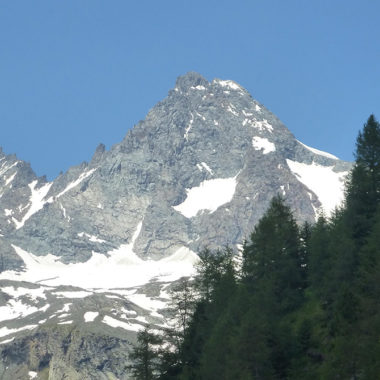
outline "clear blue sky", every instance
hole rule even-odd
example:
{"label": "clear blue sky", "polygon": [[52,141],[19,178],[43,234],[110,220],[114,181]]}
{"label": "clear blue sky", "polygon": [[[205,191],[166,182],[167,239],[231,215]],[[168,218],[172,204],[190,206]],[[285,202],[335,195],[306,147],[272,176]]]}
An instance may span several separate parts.
{"label": "clear blue sky", "polygon": [[357,133],[371,112],[380,117],[380,1],[372,0],[306,0],[186,1],[68,0],[62,1],[40,0],[0,1],[0,144],[7,153],[16,153],[19,158],[30,162],[38,175],[47,174],[50,180],[70,166],[90,159],[98,143],[103,142],[108,148],[122,139],[129,128],[145,117],[147,111],[163,98],[174,85],[176,77],[189,71],[197,71],[210,80],[216,77],[235,80],[249,90],[254,97],[275,113],[302,142],[334,154],[346,160],[351,160]]}

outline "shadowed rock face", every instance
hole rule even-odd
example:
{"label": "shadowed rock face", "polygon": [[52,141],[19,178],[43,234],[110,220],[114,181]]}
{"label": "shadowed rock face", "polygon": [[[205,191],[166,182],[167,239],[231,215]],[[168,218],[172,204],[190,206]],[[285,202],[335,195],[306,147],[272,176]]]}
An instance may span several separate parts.
{"label": "shadowed rock face", "polygon": [[[172,254],[184,245],[195,252],[206,246],[212,247],[239,244],[248,235],[267,207],[271,198],[277,194],[283,195],[294,211],[299,221],[314,221],[316,211],[321,205],[321,199],[294,174],[288,165],[287,160],[309,165],[313,163],[333,170],[338,173],[349,170],[351,164],[315,153],[299,143],[278,118],[251,97],[247,91],[234,82],[218,80],[208,81],[199,74],[191,72],[178,78],[174,89],[148,113],[147,117],[128,132],[123,141],[107,151],[102,143],[96,150],[91,162],[72,168],[49,185],[44,178],[37,179],[29,165],[12,156],[0,156],[9,168],[0,179],[0,189],[4,193],[0,200],[0,229],[8,241],[37,255],[53,254],[61,257],[63,262],[82,262],[90,259],[92,251],[103,253],[130,242],[137,225],[142,221],[142,228],[133,248],[140,257],[158,259]],[[229,191],[215,206],[207,208],[213,197]],[[212,182],[218,179],[235,179],[235,188],[227,189],[229,181]],[[183,207],[194,210],[191,215],[173,207],[185,203]],[[202,189],[191,193],[189,189],[195,189],[202,184]]]}
{"label": "shadowed rock face", "polygon": [[313,221],[322,206],[328,214],[342,196],[343,180],[352,165],[328,154],[307,147],[298,141],[276,116],[251,97],[247,91],[235,82],[216,79],[210,82],[198,74],[192,72],[178,78],[175,85],[166,98],[150,110],[146,118],[129,131],[123,140],[107,151],[102,143],[98,146],[90,162],[72,168],[51,182],[36,177],[29,164],[0,151],[0,379],[31,378],[36,372],[39,379],[128,379],[126,367],[128,351],[138,329],[148,324],[164,325],[169,315],[166,306],[168,299],[167,288],[179,277],[192,274],[190,268],[197,251],[205,247],[237,246],[247,238],[275,195],[281,194],[293,210],[298,221]]}

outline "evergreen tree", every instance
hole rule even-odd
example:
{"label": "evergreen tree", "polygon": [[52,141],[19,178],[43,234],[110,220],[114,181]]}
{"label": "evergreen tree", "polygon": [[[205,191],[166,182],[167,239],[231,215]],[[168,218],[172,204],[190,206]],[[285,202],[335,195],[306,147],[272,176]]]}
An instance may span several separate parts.
{"label": "evergreen tree", "polygon": [[196,295],[194,290],[193,285],[188,278],[182,278],[174,286],[169,292],[171,300],[169,309],[172,313],[174,317],[175,323],[175,329],[178,333],[182,340],[184,336],[192,315],[194,311]]}
{"label": "evergreen tree", "polygon": [[[224,318],[228,313],[226,311],[236,289],[236,278],[233,257],[233,251],[228,248],[214,252],[206,249],[200,253],[200,262],[197,267],[198,275],[196,279],[201,297],[195,310],[194,316],[191,323],[186,331],[182,354],[183,360],[183,371],[181,379],[187,379],[198,378],[194,375],[201,376],[206,376],[203,372],[205,369],[208,374],[211,367],[211,362],[206,359],[210,353],[212,358],[216,358],[214,349],[220,349],[211,343],[219,338],[219,332],[226,336],[227,330],[220,331],[217,327],[219,318]],[[206,367],[202,367],[201,358],[207,361]],[[205,344],[208,348],[206,354],[205,350]]]}
{"label": "evergreen tree", "polygon": [[356,150],[355,154],[356,160],[355,166],[352,171],[347,188],[346,195],[346,219],[345,223],[350,227],[353,238],[358,246],[362,245],[369,232],[377,206],[380,200],[380,125],[372,114],[358,136],[356,144]]}
{"label": "evergreen tree", "polygon": [[363,128],[363,131],[359,132],[356,144],[356,151],[355,155],[356,161],[356,165],[365,168],[368,175],[370,184],[368,196],[374,204],[380,200],[380,195],[379,191],[380,187],[380,125],[375,118],[374,115],[371,114]]}
{"label": "evergreen tree", "polygon": [[139,380],[151,380],[157,378],[159,365],[159,351],[158,347],[162,342],[161,338],[150,331],[149,327],[147,327],[143,330],[138,332],[137,337],[137,344],[133,348],[129,356],[129,358],[132,363],[129,368],[134,379]]}
{"label": "evergreen tree", "polygon": [[260,292],[264,291],[271,294],[281,311],[288,311],[295,307],[301,301],[302,297],[303,278],[302,259],[299,236],[299,231],[295,220],[289,208],[280,197],[274,197],[267,212],[259,222],[255,228],[251,236],[251,242],[247,244],[243,253],[243,275],[244,281],[252,287],[253,291]]}
{"label": "evergreen tree", "polygon": [[309,222],[305,222],[300,230],[299,234],[300,246],[300,259],[301,271],[304,284],[303,285],[304,289],[307,285],[307,279],[309,266],[310,246],[310,242],[312,234],[313,228]]}
{"label": "evergreen tree", "polygon": [[332,255],[330,249],[330,229],[327,221],[324,216],[320,216],[312,231],[310,239],[310,244],[308,261],[309,267],[308,273],[309,283],[311,286],[325,302],[329,294],[330,289],[327,285],[331,277],[330,273],[332,262]]}

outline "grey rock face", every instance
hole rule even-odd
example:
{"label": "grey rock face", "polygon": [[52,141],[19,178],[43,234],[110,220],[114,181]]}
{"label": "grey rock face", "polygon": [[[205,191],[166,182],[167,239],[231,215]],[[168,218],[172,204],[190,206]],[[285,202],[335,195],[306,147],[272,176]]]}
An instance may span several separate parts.
{"label": "grey rock face", "polygon": [[[136,328],[162,323],[162,319],[152,315],[147,311],[133,303],[117,291],[95,292],[72,287],[53,287],[16,281],[0,280],[0,310],[4,311],[4,307],[12,301],[15,305],[13,319],[8,319],[3,312],[0,316],[1,321],[0,336],[0,379],[30,379],[29,373],[37,374],[37,379],[71,379],[76,380],[89,379],[127,379],[131,378],[127,367],[130,363],[128,356],[132,346],[136,341]],[[167,283],[155,283],[139,289],[138,294],[146,294],[160,300],[161,289],[171,285]],[[135,289],[124,289],[130,293]],[[165,310],[160,311],[165,314]]]}
{"label": "grey rock face", "polygon": [[15,229],[18,221],[21,221],[27,212],[29,199],[32,193],[32,189],[39,189],[46,181],[45,177],[37,178],[30,166],[30,164],[20,160],[14,155],[5,155],[0,147],[0,233],[2,236],[7,235]]}

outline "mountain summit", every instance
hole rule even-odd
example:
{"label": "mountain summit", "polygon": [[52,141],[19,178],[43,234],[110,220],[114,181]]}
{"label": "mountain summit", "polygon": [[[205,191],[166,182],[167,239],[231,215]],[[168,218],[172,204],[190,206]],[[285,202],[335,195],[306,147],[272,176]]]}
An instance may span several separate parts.
{"label": "mountain summit", "polygon": [[[299,221],[313,221],[321,208],[328,214],[342,199],[343,178],[350,165],[329,154],[310,148],[297,141],[277,117],[250,96],[246,90],[233,81],[216,79],[209,82],[199,74],[192,72],[178,78],[175,87],[166,98],[149,111],[147,117],[128,132],[122,142],[105,151],[103,144],[98,147],[90,163],[72,168],[51,183],[36,178],[30,170],[21,175],[21,162],[4,156],[0,182],[1,193],[5,194],[0,200],[0,227],[11,243],[37,255],[53,254],[66,263],[84,262],[90,258],[93,252],[106,253],[130,242],[139,225],[139,233],[132,248],[139,257],[157,259],[169,256],[184,247],[196,252],[206,246],[210,247],[239,244],[246,238],[267,207],[271,198],[277,194],[282,195],[294,211]],[[15,182],[21,176],[24,180]]]}
{"label": "mountain summit", "polygon": [[[299,142],[278,118],[257,101],[240,85],[230,80],[215,79],[210,82],[197,73],[191,72],[178,78],[168,96],[149,111],[146,118],[129,131],[123,140],[107,151],[102,143],[96,150],[91,161],[72,168],[51,182],[36,177],[29,165],[0,151],[0,279],[4,284],[0,306],[7,314],[0,329],[3,344],[14,340],[20,345],[43,340],[47,358],[56,357],[63,369],[68,365],[64,350],[57,355],[49,331],[41,338],[40,326],[45,326],[44,320],[81,327],[82,333],[89,326],[96,326],[96,337],[89,338],[94,345],[86,354],[94,355],[103,335],[114,336],[111,328],[124,329],[125,339],[147,323],[163,323],[158,310],[165,307],[165,287],[182,276],[191,274],[198,250],[225,246],[238,247],[248,236],[274,196],[280,194],[290,206],[299,222],[314,221],[319,212],[330,213],[343,198],[344,178],[352,165],[330,154],[313,149]],[[18,364],[8,360],[6,365],[19,370]],[[75,339],[59,332],[59,340]],[[94,366],[90,372],[97,378],[102,378]],[[122,378],[122,369],[112,372]],[[17,313],[23,306],[27,313]],[[67,298],[64,308],[58,306]],[[78,379],[83,378],[83,372],[79,372]]]}

